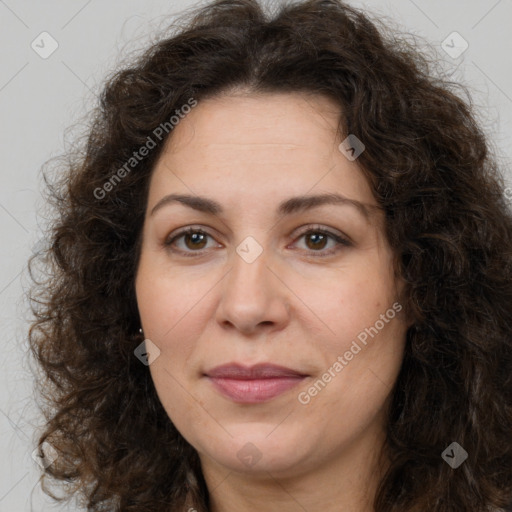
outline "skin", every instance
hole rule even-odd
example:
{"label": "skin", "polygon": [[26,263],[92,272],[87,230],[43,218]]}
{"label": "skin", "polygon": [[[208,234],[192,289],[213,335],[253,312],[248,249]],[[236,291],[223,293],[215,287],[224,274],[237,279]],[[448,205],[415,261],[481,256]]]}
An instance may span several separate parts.
{"label": "skin", "polygon": [[[407,324],[400,314],[388,322],[307,405],[299,402],[298,394],[308,390],[349,348],[359,333],[374,325],[398,299],[399,284],[393,272],[392,253],[384,235],[384,217],[356,160],[350,162],[337,147],[343,138],[337,131],[341,111],[332,101],[320,96],[297,94],[256,95],[240,91],[200,102],[175,128],[152,174],[136,286],[137,297],[144,333],[160,350],[159,356],[149,367],[159,398],[178,430],[198,452],[210,494],[211,511],[339,511],[364,512],[373,510],[371,504],[386,461],[376,459],[384,441],[385,409],[402,362]],[[207,370],[233,361],[250,366],[264,361],[288,367],[309,375],[300,385],[262,404],[238,404],[218,393],[204,375]],[[366,205],[367,216],[351,204],[328,204],[284,215],[276,213],[279,204],[293,196],[336,193]],[[222,213],[204,213],[176,201],[151,210],[168,194],[185,194],[213,199],[222,206]],[[250,264],[237,253],[236,248],[250,235],[264,251]],[[192,226],[210,235],[198,241],[185,236],[166,245],[181,228]],[[332,238],[318,242],[318,227],[344,237],[350,245],[339,244]],[[250,465],[237,453],[251,452],[260,459]]]}

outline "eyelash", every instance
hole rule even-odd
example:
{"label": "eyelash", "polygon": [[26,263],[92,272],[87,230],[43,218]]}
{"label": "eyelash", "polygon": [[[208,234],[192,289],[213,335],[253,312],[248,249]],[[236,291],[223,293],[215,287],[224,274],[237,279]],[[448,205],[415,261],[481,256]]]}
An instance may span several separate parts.
{"label": "eyelash", "polygon": [[[318,227],[312,226],[308,226],[308,230],[298,235],[297,240],[311,234],[320,234],[328,237],[338,243],[338,246],[327,250],[320,250],[316,251],[312,250],[307,251],[308,253],[320,258],[330,256],[338,252],[343,247],[349,247],[353,245],[349,240],[328,230]],[[184,251],[180,249],[172,249],[172,245],[181,238],[188,235],[197,234],[205,235],[211,238],[213,238],[209,233],[199,228],[189,227],[182,230],[166,241],[164,245],[169,248],[174,252],[178,252],[186,257],[197,257],[202,255],[207,249],[192,251]]]}

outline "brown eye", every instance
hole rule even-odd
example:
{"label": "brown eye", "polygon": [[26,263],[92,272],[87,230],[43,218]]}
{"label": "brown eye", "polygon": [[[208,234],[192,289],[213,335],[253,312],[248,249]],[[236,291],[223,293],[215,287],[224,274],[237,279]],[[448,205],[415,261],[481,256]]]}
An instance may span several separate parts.
{"label": "brown eye", "polygon": [[318,257],[334,255],[344,248],[350,247],[352,246],[352,242],[340,235],[327,230],[315,228],[302,233],[298,238],[296,243],[298,248],[310,254]]}
{"label": "brown eye", "polygon": [[220,245],[215,243],[215,239],[211,235],[200,229],[192,227],[183,230],[177,233],[165,242],[165,246],[169,248],[172,252],[181,254],[185,256],[199,256],[208,250],[217,247],[221,247]]}
{"label": "brown eye", "polygon": [[321,250],[325,248],[329,237],[322,233],[313,233],[315,232],[305,235],[306,239],[306,244],[309,249],[314,250]]}
{"label": "brown eye", "polygon": [[188,249],[197,250],[203,249],[207,244],[207,235],[203,233],[198,232],[189,234],[184,235],[185,244]]}

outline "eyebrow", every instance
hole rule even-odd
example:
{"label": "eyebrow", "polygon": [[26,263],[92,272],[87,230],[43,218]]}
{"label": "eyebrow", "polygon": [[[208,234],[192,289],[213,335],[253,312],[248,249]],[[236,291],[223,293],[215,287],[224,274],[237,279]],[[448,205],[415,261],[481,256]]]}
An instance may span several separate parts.
{"label": "eyebrow", "polygon": [[[345,205],[353,207],[362,215],[368,219],[370,215],[370,209],[378,209],[377,205],[369,205],[346,197],[335,193],[325,193],[327,194],[298,196],[287,199],[280,204],[277,210],[279,215],[288,215],[304,211],[325,205]],[[217,215],[223,213],[223,208],[219,203],[211,199],[199,196],[178,194],[170,194],[161,199],[151,210],[150,216],[154,215],[160,209],[170,204],[176,203],[184,205],[195,210],[213,215]]]}

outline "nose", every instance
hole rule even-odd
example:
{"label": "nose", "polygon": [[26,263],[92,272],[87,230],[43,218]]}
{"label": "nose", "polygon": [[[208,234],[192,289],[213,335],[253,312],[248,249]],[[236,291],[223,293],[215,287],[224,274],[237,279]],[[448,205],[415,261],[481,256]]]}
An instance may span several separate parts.
{"label": "nose", "polygon": [[289,322],[290,306],[290,293],[289,289],[278,276],[276,269],[270,268],[266,249],[254,262],[248,263],[236,253],[233,254],[233,263],[231,269],[223,280],[221,288],[221,296],[216,313],[217,322],[225,329],[235,329],[247,335],[259,334],[259,332],[280,330]]}

